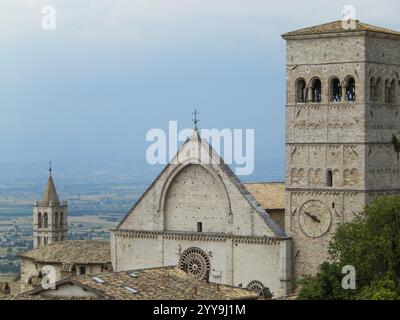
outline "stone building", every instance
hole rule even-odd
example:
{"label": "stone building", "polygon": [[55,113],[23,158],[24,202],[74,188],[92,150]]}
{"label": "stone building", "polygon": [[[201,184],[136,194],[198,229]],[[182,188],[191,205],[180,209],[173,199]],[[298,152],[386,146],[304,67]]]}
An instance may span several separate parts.
{"label": "stone building", "polygon": [[56,189],[52,176],[52,171],[50,167],[48,180],[43,195],[42,200],[36,202],[33,208],[33,239],[34,249],[58,241],[62,241],[67,239],[68,225],[68,205],[66,201],[59,201],[58,195]]}
{"label": "stone building", "polygon": [[19,281],[21,293],[22,292],[41,286],[45,276],[52,283],[56,281],[76,275],[108,272],[112,270],[110,254],[110,243],[107,241],[71,241],[67,240],[68,223],[68,206],[66,201],[60,202],[52,176],[52,171],[50,167],[48,180],[43,195],[42,200],[36,202],[33,208],[33,231],[34,249],[17,254],[20,259],[20,267],[21,271]]}
{"label": "stone building", "polygon": [[[362,212],[366,204],[376,196],[394,194],[400,192],[400,158],[392,144],[392,137],[400,133],[400,33],[354,21],[353,25],[336,21],[287,33],[282,36],[286,41],[286,77],[287,81],[286,128],[286,168],[285,183],[262,183],[242,184],[230,169],[209,145],[201,139],[196,128],[175,156],[111,233],[110,258],[114,271],[126,278],[125,271],[175,265],[199,280],[262,291],[269,289],[276,298],[292,292],[293,278],[316,273],[320,264],[326,260],[329,240],[339,224],[353,219]],[[35,247],[61,239],[66,225],[66,209],[60,203],[50,174],[43,200],[35,206]],[[22,276],[25,283],[40,270],[42,260],[31,258],[22,262]],[[57,262],[60,276],[68,264],[85,264],[77,254],[72,258]],[[58,227],[55,213],[64,213],[65,225]],[[51,251],[57,242],[42,248]],[[47,228],[42,215],[47,212]]]}
{"label": "stone building", "polygon": [[393,134],[398,134],[400,130],[399,84],[400,78],[400,33],[354,21],[354,29],[349,22],[336,21],[287,33],[282,36],[286,41],[286,75],[287,83],[286,128],[286,233],[293,238],[293,263],[295,276],[315,273],[320,263],[326,259],[329,240],[339,224],[351,220],[363,211],[364,206],[376,196],[398,193],[400,188],[400,162],[391,142]]}
{"label": "stone building", "polygon": [[59,241],[28,251],[18,254],[21,260],[21,274],[20,278],[21,292],[29,290],[36,287],[41,287],[43,278],[47,275],[51,283],[76,275],[81,275],[107,272],[112,271],[110,252],[110,243],[107,241],[89,241],[76,240],[72,241]]}
{"label": "stone building", "polygon": [[276,296],[284,295],[291,290],[291,241],[284,232],[240,182],[230,169],[215,152],[207,142],[200,139],[198,131],[194,129],[192,137],[185,142],[175,157],[164,169],[117,227],[111,231],[111,254],[113,266],[116,271],[121,271],[144,268],[177,265],[182,269],[199,279],[207,279],[212,282],[254,289],[260,291],[266,287]]}

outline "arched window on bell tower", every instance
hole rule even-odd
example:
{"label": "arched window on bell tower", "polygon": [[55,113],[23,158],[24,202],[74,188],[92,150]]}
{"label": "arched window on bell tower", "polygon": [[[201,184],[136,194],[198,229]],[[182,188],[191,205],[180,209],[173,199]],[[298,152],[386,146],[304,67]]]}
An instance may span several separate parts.
{"label": "arched window on bell tower", "polygon": [[43,213],[39,212],[37,217],[38,227],[38,228],[42,228],[43,224],[42,222],[43,222],[42,214]]}
{"label": "arched window on bell tower", "polygon": [[46,211],[43,216],[43,226],[44,228],[48,228],[48,215]]}
{"label": "arched window on bell tower", "polygon": [[296,82],[295,87],[296,85],[296,102],[298,103],[302,103],[306,102],[306,84],[305,80],[301,78],[302,79],[297,79]]}
{"label": "arched window on bell tower", "polygon": [[60,229],[63,228],[63,212],[60,212],[59,217],[59,227]]}
{"label": "arched window on bell tower", "polygon": [[311,83],[312,97],[312,102],[321,102],[321,87],[322,89],[321,80],[318,78],[314,78]]}
{"label": "arched window on bell tower", "polygon": [[375,97],[374,101],[377,102],[382,102],[382,80],[379,76],[376,81],[375,88],[375,93],[374,91]]}
{"label": "arched window on bell tower", "polygon": [[388,99],[389,103],[393,104],[396,103],[396,81],[397,80],[393,79],[390,84],[389,89],[388,95],[389,97]]}
{"label": "arched window on bell tower", "polygon": [[348,77],[346,80],[346,85],[345,89],[346,96],[345,94],[346,101],[350,102],[354,102],[356,99],[356,90],[355,81],[353,77]]}
{"label": "arched window on bell tower", "polygon": [[59,226],[59,215],[57,211],[54,215],[54,227],[56,230]]}
{"label": "arched window on bell tower", "polygon": [[340,102],[342,99],[342,87],[338,78],[332,78],[330,82],[330,101],[335,102]]}
{"label": "arched window on bell tower", "polygon": [[326,173],[326,186],[328,187],[332,187],[333,185],[333,173],[331,169],[328,169]]}
{"label": "arched window on bell tower", "polygon": [[375,89],[376,81],[374,77],[373,76],[370,80],[370,91],[369,100],[370,102],[374,102],[375,100]]}
{"label": "arched window on bell tower", "polygon": [[389,95],[390,87],[390,81],[391,80],[387,79],[385,81],[385,87],[384,94],[385,98],[384,101],[385,103],[389,103],[390,101]]}

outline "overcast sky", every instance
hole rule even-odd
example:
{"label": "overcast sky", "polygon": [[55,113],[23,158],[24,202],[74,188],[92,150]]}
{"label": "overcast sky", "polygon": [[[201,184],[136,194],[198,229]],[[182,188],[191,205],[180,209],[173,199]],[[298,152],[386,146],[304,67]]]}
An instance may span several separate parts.
{"label": "overcast sky", "polygon": [[[191,127],[192,110],[196,107],[200,110],[200,126],[206,128],[255,128],[256,158],[284,159],[284,107],[285,101],[284,40],[279,37],[283,32],[340,19],[343,5],[352,4],[357,8],[357,18],[365,22],[399,30],[400,1],[396,0],[366,1],[331,1],[204,0],[0,0],[0,161],[74,161],[128,161],[132,159],[144,159],[147,146],[145,139],[146,132],[152,128],[167,128],[168,120],[177,120],[180,128]],[[54,5],[57,15],[57,30],[47,32],[41,28],[41,7],[48,4]],[[263,164],[256,162],[256,169]]]}

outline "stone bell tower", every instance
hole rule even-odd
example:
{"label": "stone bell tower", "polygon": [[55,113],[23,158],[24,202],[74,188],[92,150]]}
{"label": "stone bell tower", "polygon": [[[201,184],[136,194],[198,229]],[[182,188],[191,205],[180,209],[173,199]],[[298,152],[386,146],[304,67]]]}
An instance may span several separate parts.
{"label": "stone bell tower", "polygon": [[33,208],[33,214],[34,218],[33,223],[33,237],[34,249],[57,241],[67,240],[68,222],[68,206],[66,201],[60,202],[57,193],[52,176],[52,170],[50,166],[47,184],[41,201],[36,201],[36,202]]}
{"label": "stone bell tower", "polygon": [[320,264],[327,259],[327,251],[330,238],[340,223],[354,219],[371,199],[380,195],[398,193],[400,188],[400,162],[391,141],[394,134],[400,139],[400,108],[399,104],[400,58],[400,32],[389,30],[355,21],[351,24],[337,21],[287,33],[282,36],[286,41],[286,68],[287,90],[286,119],[286,204],[285,217],[286,231],[293,239],[293,261],[295,277],[316,273]]}

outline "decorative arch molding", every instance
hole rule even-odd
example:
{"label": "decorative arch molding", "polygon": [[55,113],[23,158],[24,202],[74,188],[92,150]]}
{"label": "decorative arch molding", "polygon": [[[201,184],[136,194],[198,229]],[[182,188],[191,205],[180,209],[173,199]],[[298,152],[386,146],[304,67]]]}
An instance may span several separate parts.
{"label": "decorative arch molding", "polygon": [[390,78],[396,79],[400,79],[400,77],[398,71],[394,70],[392,70],[390,74]]}
{"label": "decorative arch molding", "polygon": [[191,166],[199,166],[212,176],[214,180],[224,196],[224,206],[226,210],[227,216],[231,216],[232,214],[230,197],[226,186],[221,177],[211,165],[206,165],[202,164],[197,160],[189,159],[177,165],[174,165],[175,167],[170,173],[163,186],[160,198],[159,206],[160,210],[160,214],[163,220],[163,230],[166,230],[167,217],[166,216],[166,206],[168,199],[168,194],[175,180],[183,171],[185,169]]}
{"label": "decorative arch molding", "polygon": [[350,81],[352,80],[355,81],[355,77],[352,75],[348,75],[346,76],[345,76],[342,82],[342,86],[344,87],[348,86]]}

